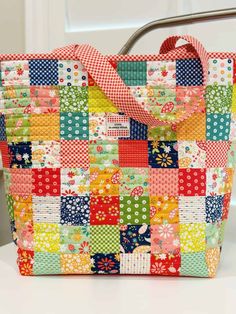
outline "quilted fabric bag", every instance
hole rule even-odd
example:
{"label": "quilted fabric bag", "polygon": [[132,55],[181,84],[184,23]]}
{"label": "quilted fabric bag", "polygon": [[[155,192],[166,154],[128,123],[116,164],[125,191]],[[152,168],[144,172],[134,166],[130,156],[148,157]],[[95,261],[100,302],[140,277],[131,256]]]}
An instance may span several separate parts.
{"label": "quilted fabric bag", "polygon": [[[0,140],[7,201],[14,241],[18,247],[18,264],[21,275],[62,274],[147,274],[154,275],[214,277],[218,266],[226,221],[228,217],[235,160],[236,116],[236,53],[207,53],[202,45],[191,36],[174,36],[165,40],[160,49],[160,53],[155,55],[103,56],[95,49],[87,45],[68,46],[48,54],[26,55],[0,55],[1,82],[0,93]],[[189,42],[176,48],[177,41],[181,38]]]}

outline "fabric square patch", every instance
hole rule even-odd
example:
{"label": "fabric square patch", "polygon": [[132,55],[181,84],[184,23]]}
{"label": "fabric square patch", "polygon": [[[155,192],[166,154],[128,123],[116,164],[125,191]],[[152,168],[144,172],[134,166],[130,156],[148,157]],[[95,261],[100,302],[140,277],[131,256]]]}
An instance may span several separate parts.
{"label": "fabric square patch", "polygon": [[213,223],[222,219],[223,209],[223,196],[221,195],[216,195],[212,196],[207,196],[206,199],[206,222],[209,223]]}
{"label": "fabric square patch", "polygon": [[66,274],[92,274],[91,268],[92,266],[91,260],[89,254],[61,254],[60,257],[61,269],[61,273]]}
{"label": "fabric square patch", "polygon": [[137,62],[121,61],[123,62],[118,62],[117,69],[117,71],[119,75],[126,85],[131,86],[146,85],[147,81],[147,63],[145,62]]}
{"label": "fabric square patch", "polygon": [[60,251],[61,253],[86,254],[90,252],[90,248],[89,237],[90,235],[89,226],[69,226],[63,225],[61,226],[60,227]]}
{"label": "fabric square patch", "polygon": [[223,209],[222,220],[227,220],[228,218],[229,211],[231,198],[231,193],[228,193],[224,195],[223,205]]}
{"label": "fabric square patch", "polygon": [[176,126],[177,138],[178,140],[191,141],[198,141],[205,140],[206,138],[206,117],[205,113],[193,113],[191,116]]}
{"label": "fabric square patch", "polygon": [[[32,181],[32,176],[33,174],[31,169],[10,169],[10,173],[5,172],[5,186],[7,187],[9,183],[9,193],[13,195],[16,194],[22,196],[28,196],[32,194],[32,190],[33,186]],[[24,177],[24,179],[22,182],[22,177]]]}
{"label": "fabric square patch", "polygon": [[227,163],[228,152],[230,148],[231,144],[230,142],[222,141],[217,142],[215,141],[208,141],[205,143],[206,157],[206,167],[208,168],[221,167],[226,167]]}
{"label": "fabric square patch", "polygon": [[141,123],[131,118],[130,119],[130,139],[133,140],[147,140],[147,132],[148,128],[147,125]]}
{"label": "fabric square patch", "polygon": [[59,252],[60,248],[60,239],[59,226],[58,224],[46,223],[35,223],[34,226],[34,248],[35,252],[43,252],[54,253]]}
{"label": "fabric square patch", "polygon": [[5,141],[7,140],[5,128],[5,116],[0,114],[0,141]]}
{"label": "fabric square patch", "polygon": [[227,193],[227,189],[226,185],[229,178],[228,179],[228,174],[225,168],[211,168],[207,169],[207,186],[206,195],[221,195]]}
{"label": "fabric square patch", "polygon": [[89,218],[90,220],[89,214],[90,210],[89,203],[89,197],[87,196],[62,196],[61,199],[61,212],[60,223],[63,225],[85,225],[89,224]]}
{"label": "fabric square patch", "polygon": [[83,86],[83,87],[88,85],[88,74],[86,70],[82,64],[78,61],[70,60],[58,60],[58,81],[59,85],[70,86]]}
{"label": "fabric square patch", "polygon": [[147,64],[147,84],[150,85],[159,86],[168,88],[175,87],[176,83],[176,63],[173,61],[148,61]]}
{"label": "fabric square patch", "polygon": [[[25,112],[28,108],[29,113],[39,114],[46,113],[50,114],[54,113],[58,113],[60,111],[59,90],[58,86],[30,86],[29,90],[30,92],[28,98],[30,95],[30,99],[26,98],[26,99],[23,98],[26,107]],[[28,90],[23,90],[22,93],[27,96],[28,94]]]}
{"label": "fabric square patch", "polygon": [[181,276],[185,276],[204,277],[208,277],[208,268],[207,268],[205,252],[199,252],[195,253],[182,253],[181,256],[181,267],[180,272]]}
{"label": "fabric square patch", "polygon": [[223,85],[227,86],[233,84],[233,60],[231,59],[209,59],[208,62],[208,80],[207,84],[210,85]]}
{"label": "fabric square patch", "polygon": [[207,121],[206,126],[207,130],[206,135],[208,140],[218,141],[222,140],[225,141],[229,140],[230,129],[230,125],[231,115],[229,114],[214,114],[210,113],[212,114],[207,114]]}
{"label": "fabric square patch", "polygon": [[205,142],[193,141],[178,141],[179,164],[179,168],[204,168],[205,166],[206,159]]}
{"label": "fabric square patch", "polygon": [[91,249],[93,254],[98,253],[119,253],[120,241],[120,239],[119,226],[107,225],[102,225],[98,226],[92,226],[90,227],[91,233]]}
{"label": "fabric square patch", "polygon": [[89,144],[89,152],[90,164],[94,166],[101,167],[115,167],[119,164],[118,155],[118,142],[116,141],[105,141],[98,140],[96,141],[90,141]]}
{"label": "fabric square patch", "polygon": [[90,113],[89,116],[89,139],[92,140],[106,140],[107,138],[107,124],[106,126],[107,118],[107,114],[105,113]]}
{"label": "fabric square patch", "polygon": [[30,139],[29,134],[30,136],[30,116],[27,114],[16,114],[12,115],[8,115],[6,118],[6,129],[7,141],[10,142],[28,142]]}
{"label": "fabric square patch", "polygon": [[217,223],[207,223],[206,226],[206,242],[207,248],[213,248],[218,247],[221,245],[220,241],[221,223],[219,222],[215,222]]}
{"label": "fabric square patch", "polygon": [[220,261],[220,257],[221,251],[219,247],[217,248],[210,248],[206,250],[206,261],[208,268],[208,276],[211,277],[215,277],[216,275],[216,271],[218,267]]}
{"label": "fabric square patch", "polygon": [[152,254],[151,257],[151,266],[150,271],[152,275],[173,276],[179,276],[180,267],[181,263],[181,258],[180,254],[174,254],[176,255],[163,253],[161,254]]}
{"label": "fabric square patch", "polygon": [[138,253],[134,254],[120,254],[120,273],[123,274],[150,274],[150,265],[151,255],[146,253]]}
{"label": "fabric square patch", "polygon": [[119,262],[120,257],[119,254],[103,254],[99,253],[101,254],[95,254],[91,256],[92,265],[92,269],[93,273],[98,274],[118,274],[120,269],[120,260]]}
{"label": "fabric square patch", "polygon": [[32,203],[33,211],[33,221],[37,223],[43,223],[41,222],[50,223],[59,223],[60,221],[60,198],[59,196],[55,197],[49,196],[48,197],[44,196],[43,197],[37,196],[33,196],[33,200],[32,198],[33,204]]}
{"label": "fabric square patch", "polygon": [[211,85],[206,87],[206,92],[205,96],[206,102],[206,109],[207,113],[222,114],[230,113],[231,112],[232,100],[232,94],[233,90],[232,86],[225,86]]}
{"label": "fabric square patch", "polygon": [[60,115],[60,133],[61,139],[70,140],[87,140],[89,137],[89,118],[87,113],[63,112]]}
{"label": "fabric square patch", "polygon": [[136,196],[132,197],[126,196],[120,196],[120,224],[130,225],[134,225],[149,224],[150,222],[150,213],[149,215],[150,210],[149,197],[143,196]]}
{"label": "fabric square patch", "polygon": [[58,70],[57,72],[58,65],[58,61],[56,60],[46,60],[33,59],[29,60],[29,67],[30,85],[57,85],[58,83]]}
{"label": "fabric square patch", "polygon": [[7,142],[0,141],[0,159],[1,167],[3,166],[5,168],[10,168],[10,159],[8,146]]}
{"label": "fabric square patch", "polygon": [[154,196],[167,195],[171,195],[173,196],[178,195],[178,169],[158,169],[152,168],[150,169],[149,170],[149,176],[150,192],[149,190],[150,195]]}
{"label": "fabric square patch", "polygon": [[61,273],[60,266],[60,255],[58,254],[53,253],[49,253],[35,252],[34,256],[33,273],[34,275],[59,274]]}
{"label": "fabric square patch", "polygon": [[89,95],[88,101],[89,109],[89,113],[102,113],[107,112],[105,113],[113,112],[115,113],[119,111],[117,109],[110,99],[108,99],[106,95],[103,92],[98,86],[89,86],[88,89],[88,97]]}
{"label": "fabric square patch", "polygon": [[119,222],[120,215],[119,200],[119,196],[112,196],[109,195],[105,196],[101,196],[91,197],[90,204],[90,224],[93,225],[117,225]]}
{"label": "fabric square patch", "polygon": [[230,132],[229,140],[232,141],[236,141],[236,114],[234,113],[232,113],[231,116]]}
{"label": "fabric square patch", "polygon": [[82,168],[62,168],[61,171],[61,195],[63,196],[67,196],[72,195],[70,196],[85,195],[89,195],[89,171]]}
{"label": "fabric square patch", "polygon": [[179,224],[171,224],[165,223],[167,224],[153,225],[151,227],[151,253],[160,254],[168,254],[166,253],[174,254],[179,253],[180,249],[179,228]]}
{"label": "fabric square patch", "polygon": [[9,61],[1,61],[1,79],[2,86],[28,86],[29,84],[29,62],[26,60],[14,60]]}
{"label": "fabric square patch", "polygon": [[176,131],[176,127],[172,125],[166,125],[162,126],[154,127],[149,127],[148,130],[148,140],[152,140],[157,141],[155,140],[164,141],[175,141],[177,138]]}
{"label": "fabric square patch", "polygon": [[180,196],[179,199],[179,208],[180,222],[181,224],[194,223],[204,223],[206,219],[205,201],[205,197],[201,197],[201,196],[197,197],[193,196],[189,197]]}
{"label": "fabric square patch", "polygon": [[120,228],[120,235],[121,253],[150,253],[151,248],[150,243],[150,226],[145,224],[143,225],[121,225]]}
{"label": "fabric square patch", "polygon": [[206,247],[205,238],[205,233],[206,227],[205,223],[193,223],[189,224],[180,224],[180,241],[181,251],[182,253],[195,252],[205,251]]}
{"label": "fabric square patch", "polygon": [[60,111],[63,112],[88,112],[88,91],[87,87],[67,86],[62,86],[59,88],[60,102]]}
{"label": "fabric square patch", "polygon": [[88,169],[89,165],[88,145],[88,141],[84,140],[61,140],[61,163],[62,167],[67,168],[79,168]]}
{"label": "fabric square patch", "polygon": [[166,195],[164,196],[150,196],[150,211],[151,225],[162,224],[167,224],[165,223],[174,224],[179,222],[179,221],[178,196],[170,196]]}
{"label": "fabric square patch", "polygon": [[133,196],[139,196],[148,195],[148,169],[146,168],[130,168],[126,167],[128,168],[120,168],[121,172],[120,185],[120,195]]}
{"label": "fabric square patch", "polygon": [[42,169],[33,169],[32,172],[33,176],[32,177],[32,191],[33,195],[38,196],[60,196],[60,169],[55,168],[51,169],[48,169],[44,168]]}
{"label": "fabric square patch", "polygon": [[176,85],[183,86],[199,86],[203,84],[203,80],[202,67],[201,61],[198,59],[183,59],[179,60],[176,60]]}
{"label": "fabric square patch", "polygon": [[178,166],[178,151],[177,142],[173,141],[174,142],[151,141],[153,142],[148,141],[148,150],[149,166],[150,164],[152,168],[177,168]]}
{"label": "fabric square patch", "polygon": [[179,172],[179,195],[182,196],[205,196],[206,194],[206,169],[191,169],[187,168],[189,169],[180,169]]}
{"label": "fabric square patch", "polygon": [[102,195],[101,196],[111,195],[116,196],[114,195],[119,195],[119,188],[120,172],[119,168],[104,168],[104,169],[97,167],[90,167],[90,192],[92,196]]}
{"label": "fabric square patch", "polygon": [[119,140],[119,163],[120,167],[148,167],[148,142],[146,141],[136,140]]}
{"label": "fabric square patch", "polygon": [[52,114],[47,113],[49,114],[32,114],[29,119],[30,123],[30,140],[33,141],[48,141],[53,140],[55,141],[60,139],[60,124],[59,115],[58,113]]}
{"label": "fabric square patch", "polygon": [[10,157],[10,167],[13,168],[31,168],[32,164],[32,159],[31,142],[27,142],[23,143],[22,142],[20,143],[12,143],[8,145],[9,149]]}
{"label": "fabric square patch", "polygon": [[32,168],[59,168],[60,166],[60,141],[36,141],[32,142]]}
{"label": "fabric square patch", "polygon": [[[236,74],[235,75],[235,81],[233,87],[232,104],[232,113],[236,113]],[[235,73],[236,73],[236,69],[235,68]]]}
{"label": "fabric square patch", "polygon": [[25,276],[29,276],[33,274],[33,270],[34,256],[35,253],[32,251],[23,250],[19,248],[17,251],[18,255],[17,261],[18,263],[19,270],[21,275]]}

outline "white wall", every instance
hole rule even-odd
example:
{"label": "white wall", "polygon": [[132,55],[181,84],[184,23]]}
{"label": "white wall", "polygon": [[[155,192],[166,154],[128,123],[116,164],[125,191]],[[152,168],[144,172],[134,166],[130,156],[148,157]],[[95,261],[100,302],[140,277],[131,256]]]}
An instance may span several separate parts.
{"label": "white wall", "polygon": [[[24,0],[0,0],[0,9],[1,13],[0,20],[0,53],[24,53],[24,36]],[[9,222],[6,208],[5,201],[3,186],[3,178],[0,174],[0,245],[7,243],[11,240],[9,229]]]}

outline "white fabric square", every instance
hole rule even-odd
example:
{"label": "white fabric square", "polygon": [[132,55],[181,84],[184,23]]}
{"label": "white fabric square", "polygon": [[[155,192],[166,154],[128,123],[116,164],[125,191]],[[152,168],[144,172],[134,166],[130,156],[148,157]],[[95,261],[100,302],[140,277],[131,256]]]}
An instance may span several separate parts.
{"label": "white fabric square", "polygon": [[33,196],[33,219],[34,223],[44,223],[42,222],[49,223],[60,223],[60,197],[56,197],[46,196],[45,197]]}
{"label": "white fabric square", "polygon": [[58,63],[58,84],[62,86],[88,86],[88,73],[84,67],[79,61],[67,60],[59,60]]}
{"label": "white fabric square", "polygon": [[194,223],[201,223],[205,222],[206,218],[205,201],[205,197],[200,196],[186,197],[180,196],[179,199],[179,214],[180,222],[181,224]]}
{"label": "white fabric square", "polygon": [[28,86],[30,85],[29,72],[29,64],[27,60],[23,61],[24,60],[18,60],[16,61],[2,61],[1,64],[1,73],[2,85],[5,86]]}
{"label": "white fabric square", "polygon": [[121,254],[120,257],[120,273],[123,274],[150,274],[150,263],[151,255],[147,253],[134,253],[132,254]]}
{"label": "white fabric square", "polygon": [[208,68],[208,80],[207,84],[209,85],[213,85],[215,84],[228,86],[233,84],[233,59],[209,59]]}
{"label": "white fabric square", "polygon": [[175,61],[148,61],[147,64],[147,85],[151,85],[163,87],[172,88],[176,86],[176,65]]}

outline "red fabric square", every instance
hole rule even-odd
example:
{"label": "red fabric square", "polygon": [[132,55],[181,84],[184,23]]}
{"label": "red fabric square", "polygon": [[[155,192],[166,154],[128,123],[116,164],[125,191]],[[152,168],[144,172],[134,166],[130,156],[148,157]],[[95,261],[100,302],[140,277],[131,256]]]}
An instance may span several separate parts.
{"label": "red fabric square", "polygon": [[206,154],[206,167],[208,168],[213,167],[226,167],[227,163],[227,155],[231,145],[231,143],[226,141],[208,141],[203,145],[205,146]]}
{"label": "red fabric square", "polygon": [[174,196],[178,195],[178,169],[168,169],[153,168],[149,169],[149,184],[150,182],[149,189],[149,194],[153,196],[169,195]]}
{"label": "red fabric square", "polygon": [[9,168],[10,166],[10,160],[9,155],[8,146],[7,142],[3,141],[0,141],[0,153],[2,156],[2,163],[4,168]]}
{"label": "red fabric square", "polygon": [[176,276],[179,276],[180,272],[181,261],[181,257],[179,253],[174,255],[170,254],[151,254],[151,265],[150,270],[151,274],[156,275]]}
{"label": "red fabric square", "polygon": [[120,167],[148,167],[148,142],[144,140],[119,140],[119,163]]}
{"label": "red fabric square", "polygon": [[89,168],[89,156],[88,141],[86,140],[62,140],[61,143],[61,163],[62,167],[67,168],[82,168],[86,170]]}
{"label": "red fabric square", "polygon": [[90,224],[93,225],[117,225],[119,222],[120,215],[119,206],[119,196],[97,196],[95,197],[91,197],[90,202]]}
{"label": "red fabric square", "polygon": [[226,220],[228,219],[229,209],[230,207],[231,193],[228,193],[224,195],[223,206],[222,220]]}
{"label": "red fabric square", "polygon": [[33,267],[34,253],[33,251],[23,250],[19,248],[17,252],[18,253],[18,257],[17,262],[19,268],[20,274],[26,276],[33,275]]}
{"label": "red fabric square", "polygon": [[18,168],[20,169],[10,169],[10,183],[9,192],[12,194],[16,194],[22,196],[28,196],[32,194],[32,187],[33,189],[32,182],[32,178],[33,172],[32,174],[32,169],[22,169]]}
{"label": "red fabric square", "polygon": [[205,196],[206,194],[206,169],[191,169],[187,168],[189,169],[179,169],[179,195],[182,196]]}
{"label": "red fabric square", "polygon": [[58,168],[48,169],[50,168],[45,168],[40,169],[32,169],[33,173],[33,187],[32,191],[33,195],[40,196],[60,196],[60,169]]}

